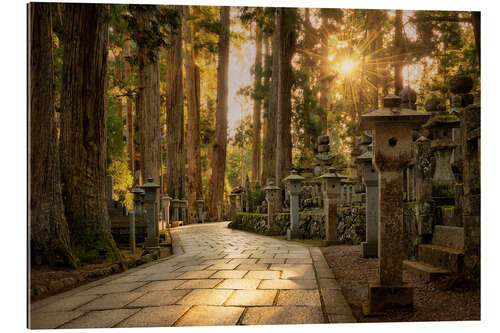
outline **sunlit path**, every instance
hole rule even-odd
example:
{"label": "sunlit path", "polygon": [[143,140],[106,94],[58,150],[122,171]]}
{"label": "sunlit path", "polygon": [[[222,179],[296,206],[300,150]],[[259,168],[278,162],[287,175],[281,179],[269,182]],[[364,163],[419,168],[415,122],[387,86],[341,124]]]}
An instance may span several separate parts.
{"label": "sunlit path", "polygon": [[184,252],[167,259],[114,276],[32,304],[32,328],[60,328],[186,326],[253,324],[298,324],[340,322],[349,322],[354,320],[337,283],[319,248],[308,248],[299,244],[226,228],[227,223],[182,226],[173,230],[174,247]]}

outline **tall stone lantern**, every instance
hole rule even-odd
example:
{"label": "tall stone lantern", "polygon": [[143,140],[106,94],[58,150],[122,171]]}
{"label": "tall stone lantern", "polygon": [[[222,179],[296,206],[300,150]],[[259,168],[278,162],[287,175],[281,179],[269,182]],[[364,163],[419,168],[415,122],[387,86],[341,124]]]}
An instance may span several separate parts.
{"label": "tall stone lantern", "polygon": [[196,200],[198,212],[198,223],[204,223],[203,209],[204,203],[203,199],[200,199]]}
{"label": "tall stone lantern", "polygon": [[287,231],[287,240],[295,239],[303,238],[299,231],[299,197],[301,190],[301,182],[306,179],[299,175],[296,170],[292,170],[290,175],[283,180],[284,183],[288,185],[289,190],[290,194],[290,227]]}
{"label": "tall stone lantern", "polygon": [[340,194],[341,180],[348,177],[339,174],[337,169],[333,167],[328,168],[328,172],[319,177],[322,182],[323,197],[325,216],[325,239],[322,246],[337,245],[342,243],[337,236],[337,204],[340,198]]}
{"label": "tall stone lantern", "polygon": [[361,128],[366,129],[371,129],[373,134],[373,162],[379,174],[378,235],[378,280],[369,282],[368,289],[368,303],[364,305],[363,310],[365,314],[375,314],[392,307],[413,307],[413,288],[403,283],[402,279],[404,254],[403,233],[403,171],[412,160],[412,139],[411,130],[418,128],[429,119],[429,115],[409,109],[401,108],[401,100],[399,96],[389,95],[384,98],[384,107],[361,116]]}
{"label": "tall stone lantern", "polygon": [[268,235],[279,235],[280,233],[279,227],[277,224],[277,216],[280,211],[281,203],[281,191],[280,187],[276,186],[274,183],[274,179],[269,178],[267,182],[267,186],[264,188],[266,199],[268,206]]}
{"label": "tall stone lantern", "polygon": [[134,197],[133,198],[135,209],[136,215],[141,216],[143,215],[142,206],[141,200],[142,201],[141,195],[145,194],[144,193],[144,190],[136,186],[130,190]]}
{"label": "tall stone lantern", "polygon": [[142,188],[145,192],[145,202],[147,209],[147,236],[144,244],[145,248],[158,248],[159,244],[159,229],[156,211],[156,205],[157,191],[160,187],[160,184],[154,183],[152,177],[149,177],[147,182],[143,184]]}
{"label": "tall stone lantern", "polygon": [[373,156],[372,145],[368,145],[368,149],[365,153],[358,157],[357,162],[362,175],[363,182],[365,186],[366,196],[366,203],[365,207],[366,211],[366,241],[361,243],[361,256],[364,258],[373,257],[377,257],[378,253],[378,173],[372,162]]}

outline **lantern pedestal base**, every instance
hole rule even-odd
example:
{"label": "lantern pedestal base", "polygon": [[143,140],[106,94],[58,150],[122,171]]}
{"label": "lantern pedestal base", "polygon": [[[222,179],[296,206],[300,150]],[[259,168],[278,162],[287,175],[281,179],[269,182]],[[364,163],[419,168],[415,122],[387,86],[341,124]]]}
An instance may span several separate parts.
{"label": "lantern pedestal base", "polygon": [[325,247],[333,245],[343,245],[344,243],[343,241],[339,240],[322,240],[321,242],[321,246]]}
{"label": "lantern pedestal base", "polygon": [[364,258],[377,258],[378,256],[378,245],[377,243],[363,242],[361,244],[361,257]]}
{"label": "lantern pedestal base", "polygon": [[146,237],[146,238],[144,242],[144,248],[148,249],[153,248],[159,248],[159,237]]}
{"label": "lantern pedestal base", "polygon": [[289,227],[287,230],[287,240],[298,239],[303,239],[303,234],[296,230],[291,230]]}
{"label": "lantern pedestal base", "polygon": [[407,308],[411,310],[413,309],[413,301],[414,289],[407,284],[395,285],[381,285],[379,281],[370,281],[368,284],[368,302],[363,305],[363,314],[366,316],[374,316],[383,314],[384,310],[396,308]]}

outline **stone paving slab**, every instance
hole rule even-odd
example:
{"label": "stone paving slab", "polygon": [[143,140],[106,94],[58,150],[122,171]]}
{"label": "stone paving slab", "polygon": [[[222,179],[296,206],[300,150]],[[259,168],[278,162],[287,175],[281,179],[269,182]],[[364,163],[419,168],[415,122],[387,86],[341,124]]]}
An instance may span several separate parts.
{"label": "stone paving slab", "polygon": [[80,327],[142,327],[165,326],[196,326],[256,324],[300,324],[333,322],[337,323],[353,321],[351,309],[345,300],[331,270],[319,249],[314,247],[307,248],[299,244],[227,228],[227,223],[211,223],[182,226],[172,229],[173,247],[176,255],[162,259],[37,302],[31,305],[31,325],[35,328]]}
{"label": "stone paving slab", "polygon": [[139,309],[113,309],[115,310],[95,311],[91,311],[80,317],[67,323],[60,327],[65,329],[74,328],[110,328],[139,311]]}
{"label": "stone paving slab", "polygon": [[189,308],[189,306],[183,305],[170,305],[168,306],[152,307],[148,307],[144,308],[137,312],[133,315],[116,326],[117,327],[159,327],[172,326]]}
{"label": "stone paving slab", "polygon": [[268,325],[291,324],[317,324],[325,322],[321,307],[295,307],[291,306],[281,307],[276,306],[274,307],[256,307],[248,308],[241,322],[244,325]]}
{"label": "stone paving slab", "polygon": [[209,306],[194,306],[179,320],[176,322],[174,326],[221,326],[236,325],[245,308],[241,307],[231,307]]}

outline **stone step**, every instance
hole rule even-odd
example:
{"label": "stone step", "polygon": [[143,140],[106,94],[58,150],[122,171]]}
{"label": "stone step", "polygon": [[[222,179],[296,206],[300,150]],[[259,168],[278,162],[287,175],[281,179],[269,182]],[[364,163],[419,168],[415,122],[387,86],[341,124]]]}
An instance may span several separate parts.
{"label": "stone step", "polygon": [[420,261],[416,261],[404,260],[403,263],[405,270],[410,272],[415,275],[416,275],[421,279],[427,282],[434,280],[439,277],[446,275],[451,274],[451,271],[446,269],[425,263]]}
{"label": "stone step", "polygon": [[463,251],[443,246],[431,244],[420,244],[418,250],[418,259],[424,263],[429,264],[450,270],[454,273],[458,273],[462,271],[463,267]]}
{"label": "stone step", "polygon": [[432,244],[452,248],[458,250],[464,250],[464,228],[462,227],[447,226],[441,225],[435,225],[433,233]]}

